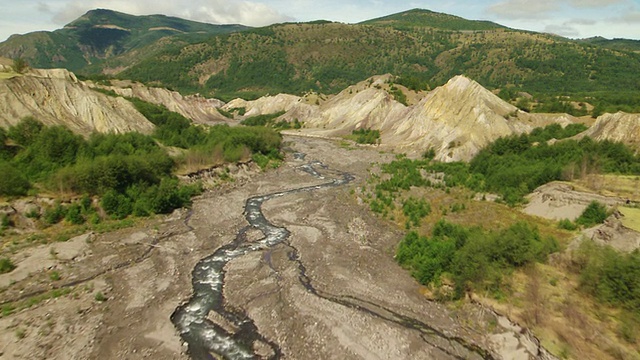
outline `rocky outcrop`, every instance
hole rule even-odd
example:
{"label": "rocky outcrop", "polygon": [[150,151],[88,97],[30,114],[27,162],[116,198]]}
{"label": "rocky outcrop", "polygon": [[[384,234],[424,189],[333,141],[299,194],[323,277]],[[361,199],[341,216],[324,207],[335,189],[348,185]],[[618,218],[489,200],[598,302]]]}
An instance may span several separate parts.
{"label": "rocky outcrop", "polygon": [[163,105],[170,110],[179,113],[197,123],[206,124],[213,124],[225,122],[227,119],[216,110],[225,104],[223,101],[216,99],[208,99],[198,95],[184,96],[177,92],[162,88],[148,87],[142,84],[129,81],[113,81],[111,86],[98,86],[104,89],[113,91],[122,96],[131,97],[135,97],[154,104]]}
{"label": "rocky outcrop", "polygon": [[[531,114],[520,111],[514,106],[504,101],[478,83],[463,76],[456,76],[446,84],[428,93],[414,93],[400,86],[391,87],[394,78],[390,75],[380,75],[349,87],[338,94],[320,102],[309,102],[306,97],[283,95],[264,97],[254,101],[234,100],[224,106],[226,110],[244,107],[248,116],[287,111],[279,119],[291,121],[297,119],[304,123],[304,129],[296,132],[314,136],[331,137],[349,134],[352,130],[363,128],[380,130],[382,145],[402,152],[419,154],[430,148],[435,149],[437,161],[469,161],[485,146],[500,137],[528,132],[537,127],[555,123],[566,125],[578,121],[568,114]],[[406,106],[397,101],[394,94],[402,90],[410,105]]]}
{"label": "rocky outcrop", "polygon": [[640,114],[632,114],[621,112],[613,114],[605,114],[598,117],[594,125],[583,133],[579,134],[579,137],[587,136],[599,141],[608,140],[622,142],[635,148],[640,150]]}
{"label": "rocky outcrop", "polygon": [[432,91],[406,114],[403,119],[398,119],[390,132],[383,136],[383,141],[400,144],[400,147],[408,150],[433,148],[436,152],[436,159],[444,161],[470,160],[480,149],[499,137],[530,131],[532,127],[524,123],[517,118],[518,111],[516,107],[505,102],[476,82],[462,76],[456,76],[446,84]]}
{"label": "rocky outcrop", "polygon": [[122,98],[114,98],[95,91],[85,84],[77,79],[74,74],[62,69],[33,70],[24,75],[0,81],[0,126],[5,127],[17,124],[22,118],[32,116],[46,125],[64,125],[76,133],[87,135],[95,131],[106,133],[122,133],[134,131],[145,133],[153,132],[154,125],[135,109],[130,102]]}
{"label": "rocky outcrop", "polygon": [[244,108],[245,112],[244,116],[248,117],[266,114],[272,114],[284,111],[288,111],[301,102],[302,98],[298,96],[287,94],[279,94],[274,96],[268,96],[262,97],[253,101],[249,101],[242,99],[234,99],[222,107],[224,110],[229,111],[235,109]]}

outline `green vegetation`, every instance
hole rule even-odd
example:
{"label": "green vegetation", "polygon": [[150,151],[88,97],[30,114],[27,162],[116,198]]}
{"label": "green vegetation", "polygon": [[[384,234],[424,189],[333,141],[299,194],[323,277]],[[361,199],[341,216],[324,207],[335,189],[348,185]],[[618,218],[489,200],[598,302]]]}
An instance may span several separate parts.
{"label": "green vegetation", "polygon": [[[349,25],[336,23],[306,24],[279,24],[260,29],[210,38],[200,43],[162,49],[161,55],[142,60],[117,76],[162,84],[184,92],[198,92],[228,100],[235,97],[251,98],[282,92],[300,94],[310,91],[325,93],[334,93],[373,75],[388,73],[398,76],[396,83],[415,90],[431,89],[444,83],[455,75],[464,74],[490,89],[512,89],[513,93],[527,92],[533,95],[534,111],[550,110],[584,114],[582,107],[574,108],[569,101],[586,102],[607,111],[640,109],[640,104],[633,94],[637,91],[640,78],[640,54],[622,50],[612,50],[595,45],[548,35],[505,29],[496,24],[475,22],[426,11],[413,11],[395,15],[390,19],[378,19],[368,24]],[[225,69],[210,78],[204,85],[199,85],[207,66],[199,66],[212,61],[224,64]],[[399,102],[403,100],[401,92],[390,90]],[[530,110],[528,104],[522,103],[521,107]]]}
{"label": "green vegetation", "polygon": [[351,136],[347,137],[353,140],[360,144],[379,144],[380,140],[380,131],[378,130],[368,129],[363,128],[359,129],[352,130]]}
{"label": "green vegetation", "polygon": [[394,98],[397,101],[406,106],[408,106],[407,100],[406,96],[403,91],[392,84],[390,87],[389,92]]}
{"label": "green vegetation", "polygon": [[[190,21],[161,15],[135,16],[104,9],[96,9],[88,12],[62,29],[51,32],[36,32],[9,39],[0,45],[0,54],[9,57],[17,55],[32,66],[38,68],[66,68],[72,71],[87,69],[97,69],[101,66],[109,66],[109,60],[117,55],[133,52],[152,55],[158,46],[158,40],[162,39],[167,43],[196,42],[213,35],[245,30],[248,28],[240,25],[215,25]],[[99,25],[114,25],[117,27],[103,27]]]}
{"label": "green vegetation", "polygon": [[286,111],[275,112],[277,113],[259,115],[251,117],[245,119],[240,123],[246,126],[269,126],[274,127],[276,124],[275,119],[283,115]]}
{"label": "green vegetation", "polygon": [[13,263],[10,259],[6,257],[2,257],[1,259],[0,257],[0,274],[6,273],[10,272],[15,269],[15,265]]}
{"label": "green vegetation", "polygon": [[583,291],[595,297],[600,301],[606,304],[622,307],[640,316],[640,252],[636,251],[629,254],[622,254],[607,246],[600,246],[588,241],[583,241],[577,253],[574,257],[574,262],[580,274],[580,286]]}
{"label": "green vegetation", "polygon": [[411,10],[383,17],[365,21],[360,24],[379,26],[390,26],[398,30],[411,30],[415,28],[420,28],[429,27],[442,30],[453,30],[457,31],[464,30],[489,30],[504,29],[504,26],[488,21],[479,21],[469,20],[455,16],[421,9]]}
{"label": "green vegetation", "polygon": [[99,302],[104,302],[108,300],[108,298],[101,292],[97,292],[94,297],[95,300]]}
{"label": "green vegetation", "polygon": [[29,66],[27,62],[24,59],[20,58],[15,58],[13,61],[12,67],[13,71],[19,74],[21,74],[26,70],[27,70]]}
{"label": "green vegetation", "polygon": [[[340,91],[347,86],[375,75],[390,73],[398,76],[397,83],[415,90],[431,89],[442,84],[455,75],[464,74],[491,89],[509,90],[514,96],[503,95],[527,111],[560,111],[578,114],[586,112],[586,106],[572,106],[571,101],[592,104],[594,117],[603,111],[640,111],[640,101],[636,95],[640,85],[640,55],[637,51],[638,42],[621,40],[599,41],[570,40],[556,36],[509,29],[491,22],[472,21],[449,15],[417,9],[352,25],[321,21],[301,24],[279,24],[252,30],[236,26],[217,26],[158,16],[136,17],[104,10],[92,11],[63,29],[50,33],[38,33],[13,38],[0,45],[0,55],[22,57],[35,67],[64,67],[87,75],[103,73],[104,68],[126,68],[117,77],[137,80],[178,90],[184,93],[199,93],[227,100],[237,97],[250,98],[283,92],[301,94],[311,90],[327,94]],[[117,25],[130,31],[95,27],[106,23]],[[528,92],[534,98],[517,100],[518,92]],[[209,69],[213,64],[220,68],[212,77]],[[403,101],[401,94],[392,90],[398,101]],[[149,31],[151,27],[165,30]]]}
{"label": "green vegetation", "polygon": [[201,128],[192,125],[190,120],[178,113],[168,110],[165,106],[154,104],[135,98],[126,98],[133,103],[137,110],[156,126],[153,136],[159,140],[165,145],[183,148],[189,148],[204,141],[205,133]]}
{"label": "green vegetation", "polygon": [[[82,199],[68,205],[57,203],[43,212],[42,220],[45,225],[52,225],[64,220],[71,224],[83,224],[87,221],[98,222],[99,217],[91,205],[91,197],[99,196],[101,206],[109,216],[120,220],[130,215],[141,216],[169,212],[176,208],[189,205],[191,197],[201,191],[198,185],[182,186],[172,174],[176,164],[152,137],[137,133],[117,134],[93,134],[86,140],[63,127],[45,127],[34,119],[29,118],[8,129],[4,137],[3,145],[8,138],[19,146],[0,149],[0,170],[4,170],[6,182],[0,184],[0,196],[17,196],[26,194],[35,183],[39,188],[85,195]],[[196,159],[218,159],[225,162],[235,162],[255,156],[263,167],[274,164],[281,160],[280,150],[281,136],[272,130],[263,128],[216,126],[205,129],[193,126],[190,121],[164,108],[140,101],[132,100],[150,120],[158,125],[153,136],[167,145],[189,148],[179,162],[187,162]]]}
{"label": "green vegetation", "polygon": [[593,200],[576,220],[576,224],[581,225],[585,227],[591,227],[595,225],[603,223],[608,216],[609,215],[605,206]]}
{"label": "green vegetation", "polygon": [[404,226],[408,229],[412,227],[418,227],[422,219],[431,213],[431,208],[430,204],[423,199],[417,199],[410,197],[404,201],[402,205],[402,211],[407,220]]}
{"label": "green vegetation", "polygon": [[441,284],[443,276],[451,278],[455,282],[453,298],[461,298],[467,290],[486,290],[497,292],[502,291],[503,276],[511,269],[521,267],[537,261],[545,261],[548,254],[560,250],[556,240],[552,238],[542,238],[537,229],[521,222],[499,231],[486,232],[478,228],[468,228],[442,221],[435,223],[431,237],[420,236],[416,231],[409,232],[398,246],[396,258],[399,263],[412,271],[413,276],[423,284]]}

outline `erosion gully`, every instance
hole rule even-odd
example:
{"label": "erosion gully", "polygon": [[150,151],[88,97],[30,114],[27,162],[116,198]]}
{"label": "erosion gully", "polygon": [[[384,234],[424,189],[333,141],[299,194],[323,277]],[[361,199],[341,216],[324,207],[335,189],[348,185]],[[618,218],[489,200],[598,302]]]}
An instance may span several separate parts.
{"label": "erosion gully", "polygon": [[[283,354],[278,344],[262,335],[250,317],[242,311],[226,305],[223,290],[225,275],[225,266],[232,260],[252,252],[267,250],[281,243],[288,248],[288,258],[297,264],[300,283],[313,295],[332,302],[396,324],[410,330],[417,331],[426,343],[455,359],[493,359],[487,351],[460,338],[447,335],[423,322],[388,309],[369,301],[350,296],[329,294],[314,287],[311,279],[306,273],[306,269],[299,256],[299,251],[288,243],[290,232],[284,227],[277,226],[268,221],[262,212],[262,204],[271,199],[292,194],[342,186],[354,180],[354,176],[348,173],[337,171],[338,176],[319,185],[309,186],[252,197],[246,200],[244,215],[249,224],[239,231],[234,241],[219,248],[211,255],[199,261],[192,272],[192,280],[193,294],[189,300],[177,308],[171,316],[171,320],[188,346],[188,355],[193,359],[214,359],[214,355],[226,359],[256,359],[261,357],[253,351],[255,342],[260,342],[269,346],[272,354],[268,359],[281,359]],[[298,167],[299,169],[318,179],[326,179],[321,173],[329,167],[318,161],[312,161]],[[237,328],[233,333],[208,318],[209,312],[214,312]],[[263,236],[259,241],[247,242],[246,232],[253,228],[262,232]],[[294,157],[297,161],[304,161],[305,154],[295,152]]]}

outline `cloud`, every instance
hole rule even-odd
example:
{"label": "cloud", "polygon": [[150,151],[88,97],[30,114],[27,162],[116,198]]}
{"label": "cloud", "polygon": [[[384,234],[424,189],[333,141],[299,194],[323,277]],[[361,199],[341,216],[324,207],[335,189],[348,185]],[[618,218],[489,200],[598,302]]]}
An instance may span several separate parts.
{"label": "cloud", "polygon": [[56,12],[52,20],[59,24],[67,24],[92,9],[100,8],[113,10],[135,15],[161,14],[179,17],[192,20],[220,24],[240,24],[252,26],[263,26],[278,22],[289,21],[293,18],[282,14],[267,5],[258,2],[245,0],[240,1],[212,0],[175,1],[167,2],[152,0],[73,0],[65,5],[62,9]]}
{"label": "cloud", "polygon": [[561,25],[552,24],[545,27],[544,32],[562,36],[576,38],[580,36],[580,32],[576,29],[568,24],[569,23],[565,23]]}
{"label": "cloud", "polygon": [[596,25],[598,22],[596,20],[590,19],[573,19],[568,22],[568,23],[578,25],[582,25],[589,26]]}
{"label": "cloud", "polygon": [[37,11],[41,13],[49,14],[53,14],[53,12],[48,4],[41,2],[40,1],[37,5]]}
{"label": "cloud", "polygon": [[487,7],[488,12],[504,18],[515,19],[525,19],[540,18],[553,11],[559,9],[559,2],[554,0],[506,0]]}
{"label": "cloud", "polygon": [[631,11],[626,13],[622,16],[613,20],[618,20],[626,23],[633,24],[640,24],[640,11],[636,10],[635,11]]}
{"label": "cloud", "polygon": [[569,9],[595,9],[609,7],[613,5],[627,3],[629,0],[504,0],[489,6],[486,11],[492,14],[509,19],[535,19],[542,18],[549,15],[553,12],[557,12]]}
{"label": "cloud", "polygon": [[569,0],[569,4],[573,7],[580,8],[594,8],[605,7],[616,4],[624,3],[626,0]]}

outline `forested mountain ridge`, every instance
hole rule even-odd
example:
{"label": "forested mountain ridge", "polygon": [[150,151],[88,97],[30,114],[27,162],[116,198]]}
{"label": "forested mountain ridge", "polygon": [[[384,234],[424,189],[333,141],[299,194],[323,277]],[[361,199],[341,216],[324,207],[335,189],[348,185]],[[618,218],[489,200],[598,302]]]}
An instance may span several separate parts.
{"label": "forested mountain ridge", "polygon": [[[301,94],[310,90],[327,94],[336,93],[348,86],[378,74],[390,73],[399,77],[397,82],[413,89],[434,89],[460,73],[472,78],[488,89],[506,91],[500,96],[515,103],[523,92],[533,94],[536,100],[548,104],[563,102],[554,108],[566,112],[573,108],[566,98],[559,100],[558,96],[571,96],[572,101],[589,103],[596,107],[595,116],[606,111],[638,111],[640,105],[635,94],[640,88],[640,55],[629,46],[615,47],[609,42],[571,40],[553,35],[510,29],[490,22],[466,20],[458,17],[418,9],[356,24],[346,24],[321,21],[306,23],[286,23],[220,35],[191,34],[168,36],[154,42],[141,43],[134,52],[123,49],[89,65],[85,62],[72,63],[62,53],[71,49],[74,45],[63,44],[48,52],[40,50],[33,44],[21,44],[22,52],[14,51],[22,38],[31,39],[29,35],[15,37],[0,45],[0,55],[12,57],[19,56],[42,67],[64,66],[86,76],[102,73],[170,88],[185,93],[198,93],[227,101],[237,97],[253,99],[268,94],[284,93]],[[52,33],[35,33],[32,38],[58,36],[65,29]],[[46,65],[42,59],[54,59]]]}
{"label": "forested mountain ridge", "polygon": [[92,10],[58,30],[52,32],[42,31],[21,35],[14,35],[0,45],[0,55],[11,58],[24,58],[32,67],[43,68],[52,68],[61,67],[76,71],[101,63],[105,59],[134,51],[138,52],[140,56],[145,56],[143,49],[149,45],[156,44],[159,40],[168,36],[175,36],[187,42],[218,34],[244,30],[248,28],[241,25],[216,25],[197,22],[161,15],[135,16],[110,10],[97,9]]}

